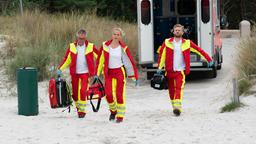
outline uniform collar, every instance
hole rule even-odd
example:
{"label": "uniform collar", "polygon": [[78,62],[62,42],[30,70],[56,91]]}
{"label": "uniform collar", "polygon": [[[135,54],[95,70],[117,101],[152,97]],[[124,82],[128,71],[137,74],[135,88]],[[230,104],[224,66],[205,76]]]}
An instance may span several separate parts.
{"label": "uniform collar", "polygon": [[[126,45],[123,41],[119,41],[120,46],[123,48],[127,47],[126,46]],[[106,46],[109,46],[113,40],[111,38],[109,41],[108,39],[105,43]]]}
{"label": "uniform collar", "polygon": [[[171,43],[174,41],[174,37],[171,37],[169,40],[170,44]],[[182,43],[186,42],[185,41],[184,37],[183,39],[182,37]]]}
{"label": "uniform collar", "polygon": [[[87,41],[89,40],[84,40],[85,47],[87,47],[89,42]],[[78,40],[75,40],[74,44],[76,45],[74,46],[77,46]]]}

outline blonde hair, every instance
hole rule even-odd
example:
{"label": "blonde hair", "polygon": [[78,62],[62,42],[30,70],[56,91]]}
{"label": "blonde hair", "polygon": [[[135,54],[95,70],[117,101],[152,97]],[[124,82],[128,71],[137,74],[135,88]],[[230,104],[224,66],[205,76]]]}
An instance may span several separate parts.
{"label": "blonde hair", "polygon": [[113,35],[114,31],[119,31],[122,37],[126,36],[125,35],[124,31],[120,28],[119,27],[115,27],[112,29],[112,33]]}
{"label": "blonde hair", "polygon": [[180,24],[176,24],[173,26],[173,30],[178,27],[181,27],[183,32],[184,30],[184,26]]}

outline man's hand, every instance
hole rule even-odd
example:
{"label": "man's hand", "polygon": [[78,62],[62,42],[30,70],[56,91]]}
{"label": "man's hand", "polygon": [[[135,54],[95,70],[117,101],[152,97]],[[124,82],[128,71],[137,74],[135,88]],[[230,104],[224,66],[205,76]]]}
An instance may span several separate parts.
{"label": "man's hand", "polygon": [[98,80],[100,78],[96,75],[94,75],[93,78],[93,80]]}
{"label": "man's hand", "polygon": [[157,74],[161,74],[162,70],[160,69],[159,68],[156,72]]}
{"label": "man's hand", "polygon": [[208,68],[215,66],[214,65],[214,61],[210,61],[209,63],[208,61]]}
{"label": "man's hand", "polygon": [[135,80],[134,82],[136,87],[137,86],[139,85],[139,80]]}
{"label": "man's hand", "polygon": [[58,68],[57,72],[56,72],[58,77],[60,77],[62,75],[62,71],[59,69]]}
{"label": "man's hand", "polygon": [[137,80],[134,78],[132,78],[132,80],[135,85],[135,87],[139,85],[139,80]]}

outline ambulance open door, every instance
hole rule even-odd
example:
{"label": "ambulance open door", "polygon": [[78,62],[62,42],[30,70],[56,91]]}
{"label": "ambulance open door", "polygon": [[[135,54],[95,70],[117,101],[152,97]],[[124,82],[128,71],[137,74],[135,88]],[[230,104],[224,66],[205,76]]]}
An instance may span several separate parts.
{"label": "ambulance open door", "polygon": [[154,61],[154,49],[153,30],[153,0],[139,0],[137,1],[138,17],[138,34],[139,58],[139,64],[146,64],[153,63]]}

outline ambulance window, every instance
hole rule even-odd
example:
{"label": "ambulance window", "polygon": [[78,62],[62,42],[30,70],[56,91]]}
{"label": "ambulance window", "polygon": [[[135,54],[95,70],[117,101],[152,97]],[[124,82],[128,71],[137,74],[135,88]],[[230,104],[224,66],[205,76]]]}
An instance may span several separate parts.
{"label": "ambulance window", "polygon": [[141,3],[141,22],[146,25],[148,25],[150,23],[151,19],[150,3],[150,1],[148,0],[142,0]]}
{"label": "ambulance window", "polygon": [[193,15],[195,13],[196,9],[196,1],[194,0],[179,0],[177,4],[178,6],[178,13],[181,15]]}
{"label": "ambulance window", "polygon": [[217,0],[217,14],[218,18],[220,15],[220,10],[221,4],[221,0]]}
{"label": "ambulance window", "polygon": [[170,11],[173,12],[175,11],[175,1],[174,0],[170,0]]}
{"label": "ambulance window", "polygon": [[210,13],[209,0],[202,0],[201,2],[201,6],[202,10],[201,8],[201,14],[202,22],[204,23],[208,23],[210,19]]}

